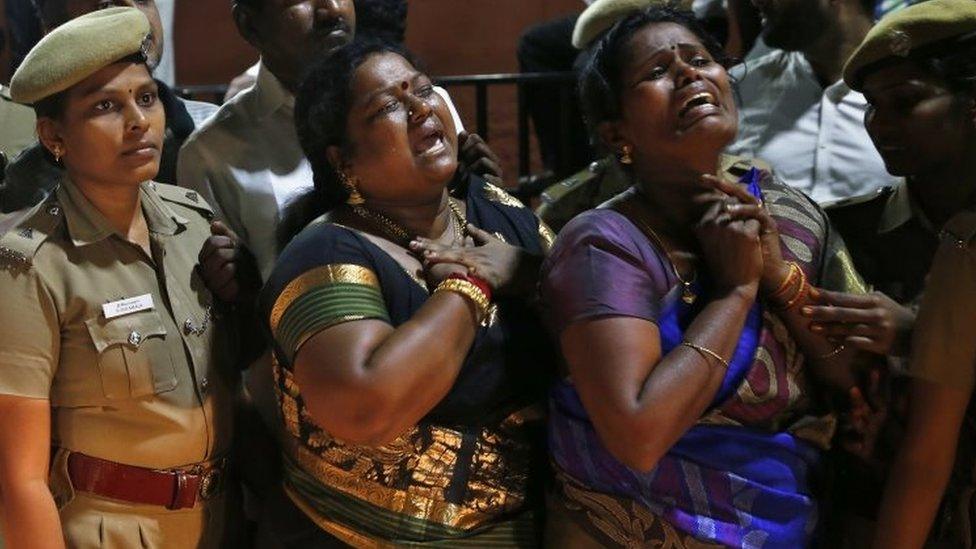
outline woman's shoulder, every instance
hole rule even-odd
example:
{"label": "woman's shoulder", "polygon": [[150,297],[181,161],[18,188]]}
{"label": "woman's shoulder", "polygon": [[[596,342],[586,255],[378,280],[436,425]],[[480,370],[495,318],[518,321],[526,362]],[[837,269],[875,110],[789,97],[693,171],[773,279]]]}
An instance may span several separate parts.
{"label": "woman's shoulder", "polygon": [[186,218],[200,219],[208,223],[215,218],[215,214],[210,204],[196,191],[174,185],[150,181],[141,185],[145,196],[153,200],[157,198],[175,213]]}
{"label": "woman's shoulder", "polygon": [[784,183],[777,175],[770,165],[759,159],[741,158],[739,166],[747,166],[758,171],[758,184],[763,193],[764,202],[771,207],[786,205],[798,208],[807,213],[822,218],[822,209],[813,199],[801,191]]}
{"label": "woman's shoulder", "polygon": [[53,248],[61,248],[56,242],[65,240],[61,235],[61,228],[65,223],[63,211],[53,195],[49,195],[46,199],[32,206],[6,213],[0,213],[0,270],[14,272],[36,268],[43,263],[43,258],[52,247],[52,243],[56,244]]}
{"label": "woman's shoulder", "polygon": [[526,212],[532,213],[522,202],[501,187],[480,176],[469,174],[466,178],[466,187],[468,196],[474,201],[482,201],[495,204],[513,211]]}
{"label": "woman's shoulder", "polygon": [[266,287],[273,292],[275,287],[283,287],[291,281],[311,270],[328,266],[354,265],[370,269],[374,268],[373,259],[367,248],[367,242],[353,230],[338,224],[329,222],[323,216],[309,224],[286,246],[279,256]]}
{"label": "woman's shoulder", "polygon": [[758,185],[762,192],[762,198],[770,213],[774,218],[791,219],[799,222],[809,228],[815,227],[820,231],[825,231],[827,227],[827,218],[821,207],[811,198],[803,192],[784,183],[776,174],[769,164],[762,160],[754,158],[725,155],[722,162],[726,167],[726,172],[735,177],[745,176],[754,169],[758,180]]}
{"label": "woman's shoulder", "polygon": [[635,225],[623,214],[613,209],[601,207],[583,212],[566,224],[557,236],[552,254],[558,253],[568,248],[581,245],[614,246],[636,251],[644,247],[646,240],[639,232]]}
{"label": "woman's shoulder", "polygon": [[550,230],[541,222],[534,212],[518,199],[499,186],[477,175],[468,174],[462,185],[464,192],[459,194],[457,198],[464,198],[474,211],[469,213],[469,217],[474,217],[483,225],[481,228],[504,235],[513,244],[517,243],[533,251],[542,251],[550,246],[553,237]]}

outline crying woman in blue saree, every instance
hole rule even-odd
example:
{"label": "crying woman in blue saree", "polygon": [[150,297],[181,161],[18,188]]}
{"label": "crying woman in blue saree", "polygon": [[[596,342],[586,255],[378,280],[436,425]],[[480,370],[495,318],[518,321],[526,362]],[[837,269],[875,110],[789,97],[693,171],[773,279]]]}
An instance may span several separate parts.
{"label": "crying woman in blue saree", "polygon": [[851,292],[865,290],[821,210],[807,197],[778,183],[760,161],[721,155],[737,131],[736,109],[722,50],[688,13],[656,6],[623,19],[593,45],[579,81],[590,127],[632,177],[634,186],[601,207],[578,216],[563,229],[543,269],[542,292],[550,328],[559,339],[567,369],[551,393],[549,444],[557,480],[548,508],[547,546],[556,547],[707,547],[788,548],[809,546],[817,528],[817,500],[812,480],[820,454],[829,445],[837,422],[822,398],[831,393],[842,399],[855,384],[854,351],[811,332],[800,311],[818,298],[816,286]]}

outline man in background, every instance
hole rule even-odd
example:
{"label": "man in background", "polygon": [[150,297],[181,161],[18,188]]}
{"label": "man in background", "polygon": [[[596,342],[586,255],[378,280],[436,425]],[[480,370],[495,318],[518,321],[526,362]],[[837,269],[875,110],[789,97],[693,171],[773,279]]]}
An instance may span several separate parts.
{"label": "man in background", "polygon": [[850,89],[841,79],[842,66],[873,25],[874,0],[838,0],[830,2],[803,0],[756,0],[756,4],[763,16],[763,39],[774,51],[733,68],[729,73],[738,80],[740,125],[738,138],[729,149],[730,154],[758,158],[769,163],[778,177],[822,204],[871,192],[898,180],[889,175],[863,124],[867,103],[863,95]]}

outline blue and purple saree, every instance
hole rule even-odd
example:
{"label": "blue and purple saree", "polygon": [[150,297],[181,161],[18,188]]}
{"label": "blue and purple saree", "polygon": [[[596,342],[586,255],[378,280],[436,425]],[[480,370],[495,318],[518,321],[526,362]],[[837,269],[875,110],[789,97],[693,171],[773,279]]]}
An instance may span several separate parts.
{"label": "blue and purple saree", "polygon": [[[832,417],[813,417],[803,357],[782,322],[758,301],[750,311],[728,372],[708,411],[647,474],[632,470],[611,455],[595,430],[570,379],[563,379],[551,391],[549,437],[551,457],[557,472],[556,494],[551,503],[561,507],[556,515],[568,516],[599,544],[618,546],[792,548],[808,545],[817,523],[817,504],[809,481],[821,451],[828,443],[834,430]],[[654,322],[660,330],[662,354],[681,344],[683,332],[708,300],[708,276],[696,279],[698,298],[692,306],[681,300],[681,287],[667,259],[626,215],[608,207],[578,215],[561,233],[543,272],[542,288],[551,327],[556,334],[575,321],[610,316],[629,316]],[[842,243],[834,243],[824,214],[806,197],[773,181],[768,172],[731,163],[728,170],[767,204],[780,229],[784,258],[798,263],[812,283],[843,290],[859,290],[859,280],[845,259]]]}

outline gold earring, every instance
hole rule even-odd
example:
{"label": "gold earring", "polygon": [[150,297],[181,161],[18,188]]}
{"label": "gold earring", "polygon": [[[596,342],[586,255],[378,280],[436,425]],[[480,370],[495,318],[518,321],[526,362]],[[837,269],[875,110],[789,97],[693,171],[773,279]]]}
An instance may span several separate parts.
{"label": "gold earring", "polygon": [[626,165],[630,165],[634,162],[631,156],[632,147],[629,145],[624,145],[621,150],[619,158],[620,163]]}
{"label": "gold earring", "polygon": [[56,147],[53,151],[53,154],[55,158],[55,163],[57,164],[61,164],[62,152],[60,147]]}
{"label": "gold earring", "polygon": [[340,170],[339,173],[340,182],[349,194],[346,203],[354,206],[364,204],[365,200],[358,190],[353,179],[349,177],[346,173]]}

